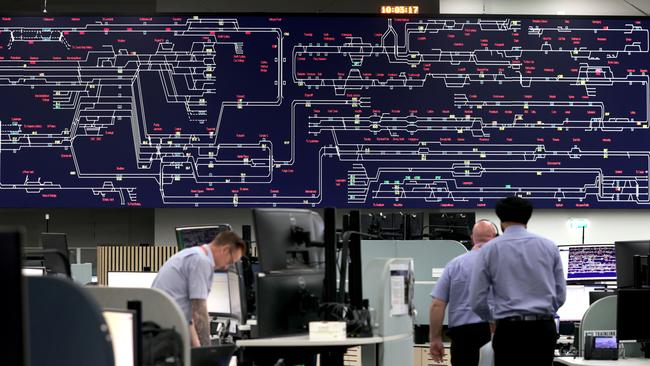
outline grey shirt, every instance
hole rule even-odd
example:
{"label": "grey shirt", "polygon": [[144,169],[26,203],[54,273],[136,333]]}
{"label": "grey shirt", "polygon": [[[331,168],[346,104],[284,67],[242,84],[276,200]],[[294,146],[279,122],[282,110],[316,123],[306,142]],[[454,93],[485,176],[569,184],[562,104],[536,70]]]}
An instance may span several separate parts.
{"label": "grey shirt", "polygon": [[472,311],[469,301],[469,288],[471,276],[479,251],[474,250],[453,259],[446,265],[440,278],[437,282],[431,294],[432,297],[443,301],[448,304],[448,324],[449,328],[470,324],[480,323],[484,321],[477,314]]}
{"label": "grey shirt", "polygon": [[159,271],[152,285],[152,288],[160,289],[172,297],[182,310],[189,324],[192,320],[191,307],[191,300],[201,299],[202,300],[207,299],[213,279],[214,267],[213,256],[208,246],[202,247],[195,247],[184,249],[168,259]]}
{"label": "grey shirt", "polygon": [[523,225],[508,226],[504,234],[490,241],[479,252],[470,284],[470,306],[483,319],[490,319],[490,310],[488,304],[488,294],[492,291],[494,304],[494,318],[498,320],[510,316],[527,314],[550,315],[555,314],[558,308],[566,301],[566,286],[558,247],[553,241],[527,231]]}

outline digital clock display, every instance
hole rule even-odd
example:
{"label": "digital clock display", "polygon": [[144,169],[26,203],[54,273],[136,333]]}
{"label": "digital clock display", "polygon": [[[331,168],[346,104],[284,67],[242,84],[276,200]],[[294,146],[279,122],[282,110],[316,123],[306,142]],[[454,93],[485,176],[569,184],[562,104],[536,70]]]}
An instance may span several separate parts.
{"label": "digital clock display", "polygon": [[382,6],[381,9],[381,13],[384,14],[418,14],[419,12],[419,6],[410,6],[404,5],[394,6],[390,6],[386,5],[388,6]]}

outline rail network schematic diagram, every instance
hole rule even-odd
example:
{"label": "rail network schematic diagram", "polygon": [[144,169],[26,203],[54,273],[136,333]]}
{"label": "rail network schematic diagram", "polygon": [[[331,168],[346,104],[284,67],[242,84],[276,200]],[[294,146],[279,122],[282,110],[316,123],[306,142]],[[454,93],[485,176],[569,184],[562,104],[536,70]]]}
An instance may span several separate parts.
{"label": "rail network schematic diagram", "polygon": [[504,196],[517,195],[533,200],[537,207],[650,207],[649,184],[650,132],[648,125],[649,21],[645,19],[603,18],[524,18],[511,16],[474,18],[303,16],[202,16],[128,17],[2,17],[0,23],[0,205],[7,207],[114,207],[127,206],[252,207],[489,207]]}

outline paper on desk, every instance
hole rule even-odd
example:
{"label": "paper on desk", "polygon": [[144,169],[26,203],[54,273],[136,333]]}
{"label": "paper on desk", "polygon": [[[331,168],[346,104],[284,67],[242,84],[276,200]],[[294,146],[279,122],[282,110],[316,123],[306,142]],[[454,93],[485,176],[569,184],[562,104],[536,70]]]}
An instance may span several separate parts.
{"label": "paper on desk", "polygon": [[408,314],[407,293],[406,289],[407,283],[407,277],[409,274],[409,268],[407,264],[391,264],[389,268],[390,270],[390,279],[391,299],[390,316],[399,316]]}

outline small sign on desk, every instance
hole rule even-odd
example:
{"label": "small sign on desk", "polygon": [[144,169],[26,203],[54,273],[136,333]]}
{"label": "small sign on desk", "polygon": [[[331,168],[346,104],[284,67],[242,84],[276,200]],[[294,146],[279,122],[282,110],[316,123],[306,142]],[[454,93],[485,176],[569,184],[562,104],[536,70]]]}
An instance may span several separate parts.
{"label": "small sign on desk", "polygon": [[309,323],[309,341],[331,341],[344,340],[347,338],[346,329],[346,322],[340,321],[313,321]]}

